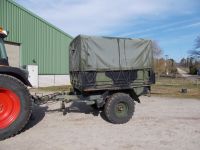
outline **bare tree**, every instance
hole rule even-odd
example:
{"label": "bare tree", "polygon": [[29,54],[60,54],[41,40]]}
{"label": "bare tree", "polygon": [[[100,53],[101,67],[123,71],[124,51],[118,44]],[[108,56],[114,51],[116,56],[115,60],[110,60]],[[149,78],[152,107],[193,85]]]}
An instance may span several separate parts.
{"label": "bare tree", "polygon": [[164,74],[165,68],[165,61],[162,57],[162,52],[163,54],[162,50],[156,41],[153,41],[153,49],[154,63],[155,73],[156,73],[158,77],[158,79],[163,72]]}
{"label": "bare tree", "polygon": [[200,47],[200,36],[198,36],[195,40],[195,44],[194,49],[189,51],[190,54],[194,57],[195,57],[199,58],[200,56],[200,49],[199,51]]}
{"label": "bare tree", "polygon": [[187,65],[187,60],[184,58],[182,58],[180,62],[180,65],[184,67],[188,66]]}
{"label": "bare tree", "polygon": [[196,74],[198,71],[200,67],[200,36],[198,36],[195,40],[195,42],[194,49],[188,52],[190,53],[192,57],[189,68],[190,69],[190,73],[192,74]]}
{"label": "bare tree", "polygon": [[200,48],[200,36],[198,36],[195,41],[195,49],[196,49]]}
{"label": "bare tree", "polygon": [[190,53],[192,56],[196,57],[200,57],[200,50],[191,50]]}
{"label": "bare tree", "polygon": [[162,50],[158,44],[157,41],[153,41],[153,48],[154,58],[158,59],[159,58],[161,57],[163,52],[162,51]]}

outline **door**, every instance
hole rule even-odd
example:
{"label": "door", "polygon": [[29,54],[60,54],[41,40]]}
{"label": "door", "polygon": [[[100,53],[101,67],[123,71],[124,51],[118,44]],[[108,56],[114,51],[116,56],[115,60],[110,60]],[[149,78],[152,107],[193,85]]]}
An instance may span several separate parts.
{"label": "door", "polygon": [[9,42],[5,42],[5,46],[7,53],[9,64],[10,66],[15,67],[19,67],[20,65],[20,44]]}

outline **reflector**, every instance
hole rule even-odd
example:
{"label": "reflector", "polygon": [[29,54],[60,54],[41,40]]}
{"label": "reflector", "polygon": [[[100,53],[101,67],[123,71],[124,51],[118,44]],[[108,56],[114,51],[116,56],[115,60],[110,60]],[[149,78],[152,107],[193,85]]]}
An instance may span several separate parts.
{"label": "reflector", "polygon": [[8,34],[6,30],[4,30],[1,26],[0,29],[0,34],[4,35],[5,38]]}

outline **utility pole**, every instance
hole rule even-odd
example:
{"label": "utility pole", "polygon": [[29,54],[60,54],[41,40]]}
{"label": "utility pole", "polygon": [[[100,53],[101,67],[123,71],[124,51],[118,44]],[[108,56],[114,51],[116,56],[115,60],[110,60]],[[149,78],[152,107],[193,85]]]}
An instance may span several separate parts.
{"label": "utility pole", "polygon": [[168,67],[167,63],[168,59],[168,55],[165,55],[165,71],[166,75],[170,74],[168,72]]}

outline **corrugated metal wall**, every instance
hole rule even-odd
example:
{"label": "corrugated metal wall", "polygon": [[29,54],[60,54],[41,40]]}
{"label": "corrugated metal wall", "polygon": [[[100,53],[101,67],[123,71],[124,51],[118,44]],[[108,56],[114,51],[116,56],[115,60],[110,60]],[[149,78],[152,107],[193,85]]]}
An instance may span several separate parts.
{"label": "corrugated metal wall", "polygon": [[39,74],[69,74],[68,53],[68,45],[73,38],[40,18],[36,16],[27,10],[23,8],[14,2],[10,0],[0,0],[0,26],[2,26],[10,31],[9,37],[5,40],[9,41],[19,43],[21,44],[20,51],[21,66],[31,64],[36,64],[32,61],[35,60],[39,67]]}

